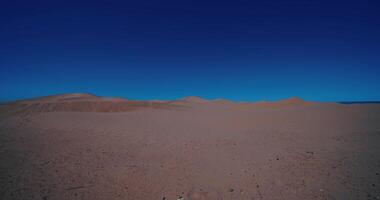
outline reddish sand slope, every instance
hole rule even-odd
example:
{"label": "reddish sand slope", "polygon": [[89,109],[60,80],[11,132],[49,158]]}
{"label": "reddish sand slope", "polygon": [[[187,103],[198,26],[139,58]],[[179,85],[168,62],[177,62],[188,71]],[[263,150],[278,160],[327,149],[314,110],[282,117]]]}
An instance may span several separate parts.
{"label": "reddish sand slope", "polygon": [[81,199],[96,200],[113,199],[148,200],[159,199],[176,200],[180,195],[185,199],[231,200],[274,199],[380,199],[380,105],[349,105],[310,103],[295,98],[273,103],[235,103],[224,100],[207,101],[194,96],[176,101],[132,101],[124,99],[105,98],[84,94],[69,94],[17,102],[0,106],[0,199]]}

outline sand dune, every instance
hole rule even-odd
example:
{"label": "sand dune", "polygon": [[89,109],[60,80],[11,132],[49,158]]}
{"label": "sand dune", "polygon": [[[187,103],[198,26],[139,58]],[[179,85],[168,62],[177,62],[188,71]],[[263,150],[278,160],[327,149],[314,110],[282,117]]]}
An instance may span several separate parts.
{"label": "sand dune", "polygon": [[296,199],[380,199],[380,104],[348,105],[329,103],[308,102],[298,98],[292,98],[276,102],[256,102],[241,103],[224,100],[205,100],[199,97],[192,97],[169,101],[138,101],[119,98],[106,98],[88,94],[65,94],[19,101],[0,106],[0,193],[1,199],[134,199],[195,199]]}
{"label": "sand dune", "polygon": [[27,113],[46,112],[60,112],[64,111],[85,112],[122,112],[151,107],[154,108],[167,108],[165,109],[175,108],[175,105],[169,105],[167,101],[143,101],[129,100],[121,98],[107,97],[100,97],[90,94],[65,94],[61,95],[56,95],[32,99],[19,101],[2,106],[7,108],[8,111],[12,111],[23,114]]}
{"label": "sand dune", "polygon": [[69,94],[55,95],[19,101],[4,105],[1,107],[7,107],[6,110],[21,113],[50,112],[75,111],[76,112],[123,112],[146,108],[174,109],[183,107],[183,108],[200,106],[225,105],[233,106],[237,108],[241,107],[243,108],[255,106],[263,106],[274,107],[294,105],[312,105],[312,102],[307,102],[299,98],[295,97],[275,102],[265,102],[243,103],[237,103],[224,99],[207,100],[200,97],[192,96],[186,97],[182,99],[169,101],[161,100],[144,101],[134,100],[128,100],[123,98],[107,97],[101,97],[91,94],[73,93],[75,94]]}

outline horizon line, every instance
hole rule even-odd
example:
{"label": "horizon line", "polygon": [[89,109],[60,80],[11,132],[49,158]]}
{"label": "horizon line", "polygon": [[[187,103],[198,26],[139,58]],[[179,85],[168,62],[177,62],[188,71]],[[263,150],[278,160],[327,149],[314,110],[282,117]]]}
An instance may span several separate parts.
{"label": "horizon line", "polygon": [[37,99],[40,98],[57,96],[70,95],[89,95],[102,98],[119,98],[127,100],[136,101],[168,101],[183,100],[190,97],[201,98],[199,99],[210,101],[225,100],[238,103],[247,103],[270,102],[275,102],[292,99],[297,99],[308,102],[334,103],[347,104],[363,104],[380,103],[380,100],[362,100],[358,101],[346,100],[340,101],[342,100],[334,101],[318,101],[306,99],[296,96],[290,96],[288,97],[275,100],[270,100],[264,99],[251,101],[249,100],[241,100],[237,101],[222,97],[210,99],[211,98],[205,98],[199,95],[190,95],[184,96],[180,98],[170,99],[164,99],[152,98],[146,99],[130,98],[122,96],[107,96],[97,95],[93,93],[87,92],[74,92],[72,93],[60,93],[48,95],[37,96],[22,98],[13,99],[9,100],[4,100],[0,99],[0,104],[5,104],[12,103],[20,101]]}

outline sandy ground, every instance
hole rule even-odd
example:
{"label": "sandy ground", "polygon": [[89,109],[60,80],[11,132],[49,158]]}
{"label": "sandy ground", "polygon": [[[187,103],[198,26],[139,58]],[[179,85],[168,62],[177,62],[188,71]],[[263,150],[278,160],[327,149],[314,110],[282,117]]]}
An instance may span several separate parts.
{"label": "sandy ground", "polygon": [[[26,111],[24,105],[2,105],[0,116],[0,199],[68,199],[104,200],[115,199],[142,200],[146,199],[175,200],[181,197],[185,199],[223,199],[227,200],[280,199],[292,200],[319,199],[380,199],[380,105],[350,105],[307,103],[296,99],[278,103],[237,104],[222,100],[211,102],[191,98],[180,101],[166,102],[164,106],[155,106],[151,103],[139,104],[138,108],[105,112],[44,109]],[[26,106],[41,108],[41,99],[38,106]],[[48,100],[50,106],[57,102]],[[103,100],[109,104],[114,100]]]}

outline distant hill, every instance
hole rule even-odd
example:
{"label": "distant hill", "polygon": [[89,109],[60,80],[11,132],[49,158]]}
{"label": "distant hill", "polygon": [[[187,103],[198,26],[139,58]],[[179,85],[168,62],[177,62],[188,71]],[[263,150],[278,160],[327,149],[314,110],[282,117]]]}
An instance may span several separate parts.
{"label": "distant hill", "polygon": [[[156,109],[173,109],[197,107],[201,108],[206,106],[225,106],[234,107],[242,109],[253,109],[259,107],[276,108],[292,106],[329,105],[338,105],[338,103],[323,103],[306,101],[298,97],[293,97],[278,101],[269,101],[249,102],[239,103],[223,99],[208,100],[195,96],[190,96],[177,100],[130,100],[125,98],[109,97],[103,97],[92,94],[84,93],[72,93],[70,94],[63,94],[47,96],[22,100],[1,104],[0,110],[25,113],[48,112],[66,112],[70,111],[79,112],[125,112],[143,108]],[[379,103],[370,101],[372,102],[338,102],[341,104],[356,104]]]}

